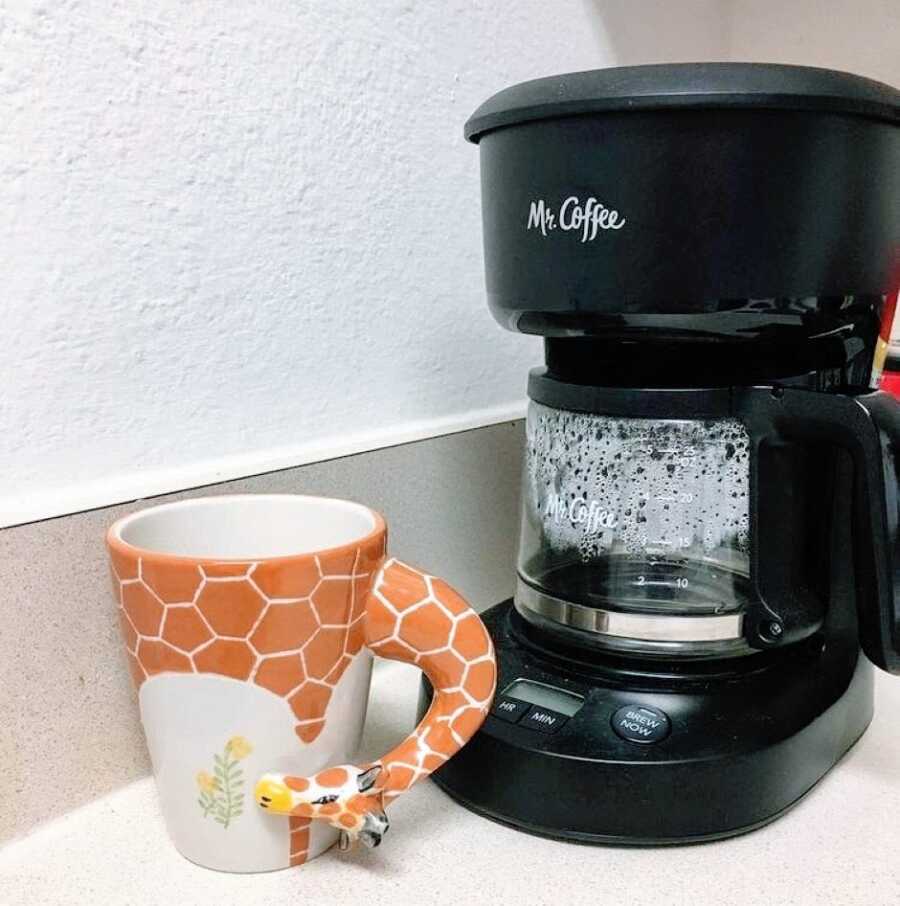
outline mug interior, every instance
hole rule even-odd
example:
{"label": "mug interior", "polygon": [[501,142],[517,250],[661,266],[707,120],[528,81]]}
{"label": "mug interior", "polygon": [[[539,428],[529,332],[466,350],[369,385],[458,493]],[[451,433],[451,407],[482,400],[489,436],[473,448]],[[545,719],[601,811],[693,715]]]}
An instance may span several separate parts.
{"label": "mug interior", "polygon": [[343,546],[362,540],[376,529],[378,522],[375,513],[363,505],[339,499],[297,495],[261,495],[249,494],[199,498],[165,504],[140,511],[115,523],[110,531],[112,536],[129,546],[160,554],[196,559],[227,560],[256,560],[305,554]]}

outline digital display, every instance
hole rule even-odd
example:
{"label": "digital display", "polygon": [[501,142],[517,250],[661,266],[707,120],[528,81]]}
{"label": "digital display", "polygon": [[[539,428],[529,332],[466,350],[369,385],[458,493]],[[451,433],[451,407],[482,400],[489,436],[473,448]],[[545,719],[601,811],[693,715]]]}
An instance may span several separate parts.
{"label": "digital display", "polygon": [[576,713],[582,705],[584,700],[582,696],[554,687],[522,679],[517,679],[503,689],[501,695],[521,700],[540,707],[549,709],[570,717]]}

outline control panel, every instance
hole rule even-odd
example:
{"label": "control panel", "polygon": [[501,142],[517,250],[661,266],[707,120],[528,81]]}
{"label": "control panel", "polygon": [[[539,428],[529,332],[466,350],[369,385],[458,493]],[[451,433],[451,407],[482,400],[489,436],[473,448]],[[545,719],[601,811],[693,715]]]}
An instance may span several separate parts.
{"label": "control panel", "polygon": [[[582,695],[547,684],[519,677],[496,695],[490,714],[501,720],[543,734],[554,734],[582,709],[586,701]],[[640,745],[654,744],[665,739],[671,733],[671,722],[667,714],[660,709],[635,703],[618,707],[609,719],[609,724],[616,735],[624,741]]]}
{"label": "control panel", "polygon": [[584,697],[549,685],[523,679],[517,679],[502,690],[495,699],[491,713],[502,720],[543,733],[555,733],[573,716],[580,710],[584,702]]}

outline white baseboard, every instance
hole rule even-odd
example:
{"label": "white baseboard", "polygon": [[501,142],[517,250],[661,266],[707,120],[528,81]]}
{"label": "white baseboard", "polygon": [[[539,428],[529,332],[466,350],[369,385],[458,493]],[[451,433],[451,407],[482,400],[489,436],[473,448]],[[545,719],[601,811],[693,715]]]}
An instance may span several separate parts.
{"label": "white baseboard", "polygon": [[251,476],[399,445],[523,418],[527,401],[521,400],[512,403],[398,425],[383,430],[340,435],[306,444],[291,445],[195,463],[175,468],[134,472],[97,481],[42,490],[37,489],[0,500],[0,528],[21,524]]}

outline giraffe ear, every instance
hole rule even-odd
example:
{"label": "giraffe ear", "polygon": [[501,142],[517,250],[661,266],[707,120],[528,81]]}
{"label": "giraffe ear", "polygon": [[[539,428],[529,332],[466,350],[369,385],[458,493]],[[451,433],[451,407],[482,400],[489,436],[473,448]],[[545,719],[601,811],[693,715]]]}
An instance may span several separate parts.
{"label": "giraffe ear", "polygon": [[357,783],[359,792],[363,793],[373,788],[379,775],[382,771],[381,765],[376,764],[361,773],[357,777]]}

